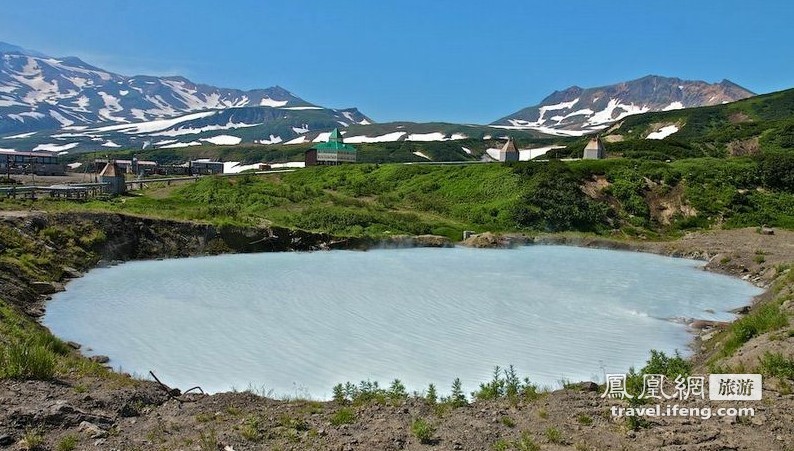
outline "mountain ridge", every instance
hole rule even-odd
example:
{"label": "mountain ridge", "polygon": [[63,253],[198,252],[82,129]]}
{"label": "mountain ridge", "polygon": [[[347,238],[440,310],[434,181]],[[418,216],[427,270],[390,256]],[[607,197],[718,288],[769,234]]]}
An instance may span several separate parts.
{"label": "mountain ridge", "polygon": [[182,76],[120,75],[89,64],[77,57],[51,57],[10,44],[0,42],[0,134],[9,134],[64,129],[71,127],[94,127],[101,124],[117,124],[145,122],[167,119],[198,111],[219,110],[235,107],[260,107],[322,110],[329,114],[324,127],[337,125],[337,121],[356,123],[373,122],[354,108],[339,110],[321,107],[306,101],[280,86],[247,90],[224,88],[193,82]]}
{"label": "mountain ridge", "polygon": [[583,88],[575,85],[559,91],[555,91],[536,105],[525,108],[497,120],[491,125],[515,129],[530,129],[552,134],[574,136],[597,132],[630,115],[656,111],[661,111],[727,103],[754,96],[754,93],[727,79],[712,84],[701,80],[685,80],[680,78],[655,75],[648,75],[638,79],[590,88]]}

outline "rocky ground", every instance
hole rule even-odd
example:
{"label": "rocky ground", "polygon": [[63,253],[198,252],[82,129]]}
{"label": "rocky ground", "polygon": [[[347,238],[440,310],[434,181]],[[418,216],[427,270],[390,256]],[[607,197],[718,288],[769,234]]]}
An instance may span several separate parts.
{"label": "rocky ground", "polygon": [[[637,449],[702,450],[746,449],[751,450],[794,450],[794,396],[785,381],[768,381],[762,401],[740,403],[757,409],[754,417],[734,416],[705,418],[651,418],[646,427],[630,428],[625,418],[612,417],[610,406],[627,406],[624,401],[602,399],[595,384],[578,384],[530,399],[483,401],[456,408],[413,398],[351,405],[303,400],[272,400],[247,392],[210,395],[170,393],[157,383],[115,374],[88,374],[71,370],[50,381],[0,380],[0,449],[195,450],[428,450]],[[207,226],[118,216],[78,214],[56,220],[104,228],[118,236],[98,246],[95,259],[153,258],[201,253],[255,250],[286,250],[301,245],[325,248],[340,244],[329,237],[310,235],[290,235],[285,231],[236,229],[221,231]],[[794,262],[794,233],[776,230],[772,236],[750,229],[693,233],[679,240],[661,243],[629,242],[577,236],[480,237],[480,242],[469,244],[496,246],[527,242],[602,247],[699,258],[708,261],[707,268],[741,277],[765,287],[781,276],[782,263]],[[24,273],[0,279],[0,294],[26,312],[45,297],[35,293]],[[761,350],[776,348],[794,357],[792,342],[760,335],[736,353],[750,366]],[[15,227],[22,231],[43,229],[54,220],[46,214],[5,214],[0,220],[4,227]],[[388,245],[448,245],[444,239],[425,237],[414,240],[398,239]],[[713,347],[696,340],[698,367],[700,371]],[[717,402],[687,400],[680,405],[723,407]],[[248,244],[266,242],[272,249],[247,249]],[[341,243],[361,248],[370,243]],[[425,434],[416,427],[426,423]]]}

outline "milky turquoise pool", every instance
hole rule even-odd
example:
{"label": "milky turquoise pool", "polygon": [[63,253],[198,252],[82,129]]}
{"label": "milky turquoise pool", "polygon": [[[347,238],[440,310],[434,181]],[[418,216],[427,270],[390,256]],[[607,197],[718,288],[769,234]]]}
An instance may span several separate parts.
{"label": "milky turquoise pool", "polygon": [[368,379],[386,383],[399,377],[410,390],[421,390],[432,382],[446,391],[454,377],[460,377],[468,391],[488,379],[494,366],[513,364],[521,374],[542,385],[555,385],[561,380],[602,380],[604,373],[621,372],[644,363],[650,349],[687,352],[691,334],[671,318],[733,319],[728,310],[748,303],[761,290],[737,279],[702,271],[703,262],[638,253],[555,246],[533,246],[509,250],[487,250],[463,248],[244,254],[157,261],[140,261],[92,271],[67,285],[48,305],[43,323],[61,338],[79,342],[93,354],[109,355],[115,368],[143,376],[151,369],[168,385],[185,388],[199,385],[209,392],[251,389],[279,396],[304,396],[328,398],[335,383]]}

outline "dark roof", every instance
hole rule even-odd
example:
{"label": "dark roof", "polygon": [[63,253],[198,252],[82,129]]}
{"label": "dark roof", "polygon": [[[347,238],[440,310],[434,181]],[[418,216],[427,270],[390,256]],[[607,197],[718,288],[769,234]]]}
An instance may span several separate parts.
{"label": "dark roof", "polygon": [[114,162],[108,162],[100,173],[100,177],[124,177],[124,174]]}
{"label": "dark roof", "polygon": [[355,146],[349,145],[344,143],[341,134],[336,127],[331,133],[327,142],[318,144],[311,148],[319,151],[326,150],[348,152],[355,152],[356,150]]}
{"label": "dark roof", "polygon": [[33,157],[57,157],[56,153],[45,152],[25,151],[4,150],[0,150],[0,155],[13,155]]}
{"label": "dark roof", "polygon": [[508,137],[508,140],[504,146],[503,145],[502,151],[507,152],[513,152],[517,153],[519,151],[518,150],[512,137]]}
{"label": "dark roof", "polygon": [[585,148],[585,150],[596,150],[603,151],[604,149],[603,145],[599,137],[596,137],[591,139],[588,143]]}

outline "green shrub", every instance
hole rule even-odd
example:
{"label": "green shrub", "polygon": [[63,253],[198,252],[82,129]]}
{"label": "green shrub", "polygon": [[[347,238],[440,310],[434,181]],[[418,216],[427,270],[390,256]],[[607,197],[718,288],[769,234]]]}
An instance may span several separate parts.
{"label": "green shrub", "polygon": [[577,415],[577,421],[578,423],[583,425],[588,426],[593,424],[593,420],[591,416],[581,413]]}
{"label": "green shrub", "polygon": [[511,446],[509,442],[507,440],[503,439],[498,439],[492,446],[492,450],[495,451],[507,451],[509,450]]}
{"label": "green shrub", "polygon": [[429,384],[427,392],[425,396],[426,401],[431,405],[435,405],[437,403],[438,399],[437,391],[435,385],[431,383],[432,384]]}
{"label": "green shrub", "polygon": [[466,406],[468,405],[468,401],[462,389],[462,383],[460,379],[456,378],[452,384],[452,389],[451,394],[449,400],[449,402],[454,408]]}
{"label": "green shrub", "polygon": [[642,370],[642,374],[661,374],[673,379],[679,376],[685,377],[691,374],[692,368],[691,362],[681,357],[677,350],[672,357],[669,357],[663,352],[655,350],[650,351],[651,356]]}
{"label": "green shrub", "polygon": [[790,379],[794,380],[794,359],[786,358],[782,353],[772,353],[768,351],[760,358],[760,368],[762,373],[769,376]]}
{"label": "green shrub", "polygon": [[77,436],[70,434],[64,437],[57,443],[56,447],[56,451],[71,451],[75,450],[77,446],[78,440]]}
{"label": "green shrub", "polygon": [[728,335],[720,355],[724,357],[732,355],[740,346],[754,337],[769,331],[777,330],[788,325],[788,320],[785,314],[779,309],[780,302],[771,302],[763,305],[753,312],[731,324],[728,329]]}
{"label": "green shrub", "polygon": [[390,400],[395,401],[402,401],[408,399],[408,394],[404,385],[399,379],[395,379],[391,384],[389,388],[386,393],[386,395]]}
{"label": "green shrub", "polygon": [[44,442],[44,437],[40,429],[27,429],[24,434],[22,439],[20,442],[20,448],[23,450],[34,450],[39,449]]}
{"label": "green shrub", "polygon": [[14,342],[7,346],[4,350],[0,350],[0,374],[3,378],[20,379],[49,380],[53,378],[55,374],[57,357],[49,345],[43,345],[32,340],[25,342]]}
{"label": "green shrub", "polygon": [[337,426],[344,424],[351,424],[355,422],[356,417],[355,413],[352,409],[343,407],[341,408],[332,416],[330,421],[332,425]]}
{"label": "green shrub", "polygon": [[260,422],[259,418],[255,417],[250,417],[245,420],[240,430],[241,436],[245,439],[252,442],[256,442],[262,440],[262,434],[260,431]]}
{"label": "green shrub", "polygon": [[531,435],[527,432],[523,432],[518,440],[513,443],[515,449],[521,451],[540,451],[541,448],[540,445],[535,442]]}
{"label": "green shrub", "polygon": [[344,404],[348,401],[346,392],[344,387],[341,383],[334,386],[332,391],[333,395],[332,400],[340,404]]}
{"label": "green shrub", "polygon": [[562,433],[554,427],[550,427],[545,430],[545,435],[547,439],[550,443],[557,444],[561,444],[563,441]]}
{"label": "green shrub", "polygon": [[505,415],[501,417],[501,421],[503,425],[510,428],[514,428],[516,426],[516,422],[510,417]]}
{"label": "green shrub", "polygon": [[423,444],[428,444],[433,443],[434,440],[433,437],[437,429],[431,423],[426,420],[422,418],[417,418],[412,421],[411,427],[411,431],[414,436]]}

